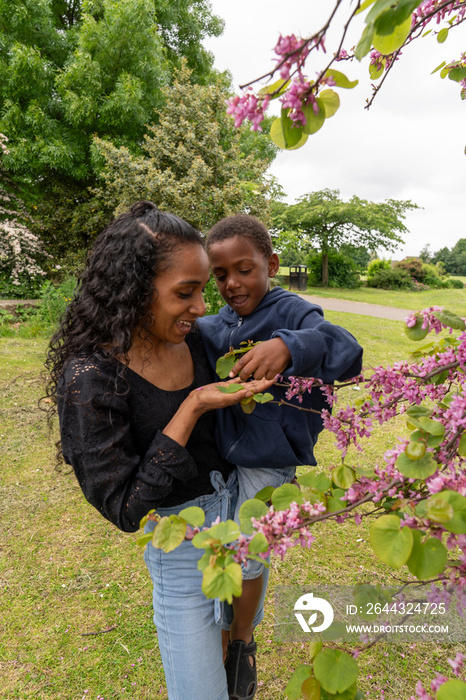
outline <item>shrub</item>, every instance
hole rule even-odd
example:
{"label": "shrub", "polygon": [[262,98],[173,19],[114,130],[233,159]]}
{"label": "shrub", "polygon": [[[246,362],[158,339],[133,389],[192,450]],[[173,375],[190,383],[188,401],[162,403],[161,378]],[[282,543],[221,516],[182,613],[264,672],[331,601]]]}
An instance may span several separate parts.
{"label": "shrub", "polygon": [[[328,271],[329,287],[338,288],[355,288],[360,286],[359,272],[357,266],[352,259],[336,251],[330,251],[328,254]],[[322,286],[322,253],[309,256],[307,260],[308,270],[308,281],[311,286]]]}
{"label": "shrub", "polygon": [[64,280],[58,285],[54,285],[51,281],[46,281],[42,286],[39,298],[40,301],[38,314],[41,320],[45,325],[54,327],[58,325],[61,317],[73,296],[77,283],[75,277],[69,277]]}
{"label": "shrub", "polygon": [[422,281],[430,287],[435,288],[445,288],[445,281],[441,279],[439,271],[435,265],[427,263],[423,263],[423,268],[424,276]]}
{"label": "shrub", "polygon": [[43,285],[44,281],[42,276],[31,276],[28,274],[19,274],[14,280],[10,271],[0,271],[0,298],[5,299],[33,299],[38,298],[41,286]]}
{"label": "shrub", "polygon": [[225,302],[222,297],[219,291],[216,283],[213,277],[211,276],[205,288],[204,293],[204,300],[206,307],[206,315],[212,315],[217,314],[221,307],[225,305]]}
{"label": "shrub", "polygon": [[14,194],[0,186],[0,296],[7,298],[26,298],[36,296],[41,283],[45,277],[44,262],[49,256],[45,251],[39,237],[30,230],[32,219],[28,213],[23,202]]}
{"label": "shrub", "polygon": [[375,274],[367,279],[367,286],[375,288],[388,289],[412,289],[412,279],[407,271],[399,268],[390,269],[382,269],[384,268],[378,270]]}
{"label": "shrub", "polygon": [[464,289],[464,285],[462,281],[458,279],[454,278],[450,278],[445,281],[445,284],[446,288]]}
{"label": "shrub", "polygon": [[376,273],[381,270],[387,270],[391,269],[390,261],[379,259],[375,259],[370,262],[367,268],[367,280],[373,278]]}
{"label": "shrub", "polygon": [[426,273],[424,266],[422,262],[419,258],[406,258],[401,261],[394,263],[394,269],[399,269],[404,270],[408,273],[411,278],[415,278],[419,282],[424,282]]}

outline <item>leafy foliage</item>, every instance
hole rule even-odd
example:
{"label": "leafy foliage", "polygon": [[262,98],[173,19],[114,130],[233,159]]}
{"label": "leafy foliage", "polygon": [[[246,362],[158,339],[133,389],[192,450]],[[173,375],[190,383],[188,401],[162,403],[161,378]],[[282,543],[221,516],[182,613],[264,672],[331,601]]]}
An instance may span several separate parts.
{"label": "leafy foliage", "polygon": [[191,71],[185,65],[176,74],[173,84],[164,90],[165,104],[159,115],[159,124],[150,127],[142,145],[143,155],[134,156],[126,147],[118,148],[108,141],[96,138],[94,142],[94,160],[100,164],[102,185],[95,190],[95,198],[118,213],[138,199],[151,199],[161,208],[176,213],[200,230],[206,230],[222,217],[242,210],[266,219],[267,209],[267,195],[272,185],[262,178],[271,161],[258,159],[254,151],[244,157],[241,148],[241,135],[233,126],[223,110],[226,94],[224,80],[220,76],[209,86],[189,85]]}
{"label": "leafy foliage", "polygon": [[407,231],[403,221],[406,212],[418,207],[410,201],[388,200],[382,203],[369,202],[354,196],[347,202],[340,199],[338,190],[324,190],[301,196],[293,206],[282,203],[275,203],[272,209],[272,220],[274,235],[279,246],[282,239],[297,246],[316,245],[322,251],[322,286],[328,286],[328,257],[330,249],[338,249],[343,243],[350,243],[354,245],[362,245],[374,253],[379,246],[392,251],[403,240],[399,234]]}
{"label": "leafy foliage", "polygon": [[[331,250],[328,253],[328,287],[357,288],[360,284],[359,269],[353,259],[342,253]],[[307,258],[308,272],[308,279],[311,286],[320,286],[322,282],[323,252],[316,255],[312,255]]]}

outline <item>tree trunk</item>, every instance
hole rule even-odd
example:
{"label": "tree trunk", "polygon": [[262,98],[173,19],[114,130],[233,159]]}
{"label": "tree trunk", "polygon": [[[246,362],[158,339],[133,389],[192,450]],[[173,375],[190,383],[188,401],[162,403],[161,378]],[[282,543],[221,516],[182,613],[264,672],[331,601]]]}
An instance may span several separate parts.
{"label": "tree trunk", "polygon": [[322,250],[322,283],[323,287],[328,287],[328,254],[327,250]]}

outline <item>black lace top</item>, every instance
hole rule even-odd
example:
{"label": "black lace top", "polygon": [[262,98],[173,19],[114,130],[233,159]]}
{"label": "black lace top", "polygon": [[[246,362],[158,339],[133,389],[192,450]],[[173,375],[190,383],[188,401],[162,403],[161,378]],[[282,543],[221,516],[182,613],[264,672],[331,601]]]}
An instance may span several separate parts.
{"label": "black lace top", "polygon": [[213,380],[198,332],[192,331],[187,338],[195,369],[195,377],[191,386],[175,391],[165,391],[158,388],[136,373],[115,361],[109,361],[104,352],[87,357],[73,359],[66,366],[58,387],[58,410],[64,459],[72,466],[86,498],[105,517],[122,530],[132,532],[138,529],[140,519],[152,508],[180,504],[213,491],[209,475],[212,470],[219,470],[226,477],[233,466],[219,456],[214,440],[214,411],[205,413],[198,421],[186,446],[182,446],[161,432],[171,419],[182,402],[195,387],[209,383]]}

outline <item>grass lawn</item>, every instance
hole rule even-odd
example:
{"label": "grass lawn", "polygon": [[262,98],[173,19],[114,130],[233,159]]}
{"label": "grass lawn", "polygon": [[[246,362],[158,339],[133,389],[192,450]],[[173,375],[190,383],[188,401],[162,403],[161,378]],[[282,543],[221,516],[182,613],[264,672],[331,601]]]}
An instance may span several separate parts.
{"label": "grass lawn", "polygon": [[462,317],[466,317],[466,289],[444,289],[415,292],[384,290],[362,287],[355,289],[341,289],[314,287],[301,293],[327,298],[336,298],[353,301],[369,303],[410,310],[418,310],[432,306],[442,306],[456,313]]}
{"label": "grass lawn", "polygon": [[[47,340],[42,337],[29,338],[17,337],[0,338],[0,386],[3,403],[0,418],[0,507],[2,527],[0,537],[0,670],[3,699],[33,700],[167,700],[155,630],[152,621],[151,585],[134,535],[122,534],[87,504],[72,473],[54,470],[56,433],[50,439],[43,413],[36,406],[41,393],[40,374]],[[404,573],[388,571],[369,551],[367,522],[358,527],[348,520],[344,525],[328,523],[315,528],[317,540],[311,550],[292,549],[283,562],[274,558],[265,620],[257,631],[259,676],[258,700],[285,700],[284,687],[297,664],[309,661],[306,645],[278,643],[274,637],[274,590],[277,585],[319,583],[349,584],[367,582],[388,583]],[[359,659],[361,671],[359,685],[368,700],[408,700],[415,696],[414,688],[418,679],[428,686],[436,671],[446,671],[446,659],[462,649],[431,644],[381,644]],[[402,360],[412,346],[399,323],[353,315],[328,312],[325,316],[353,332],[366,349],[365,366]],[[374,465],[394,440],[393,428],[380,431],[367,453],[366,462]],[[324,471],[339,459],[330,437],[324,434],[318,447],[318,460]],[[405,429],[401,422],[395,431],[402,435]],[[356,395],[348,389],[349,400]]]}

